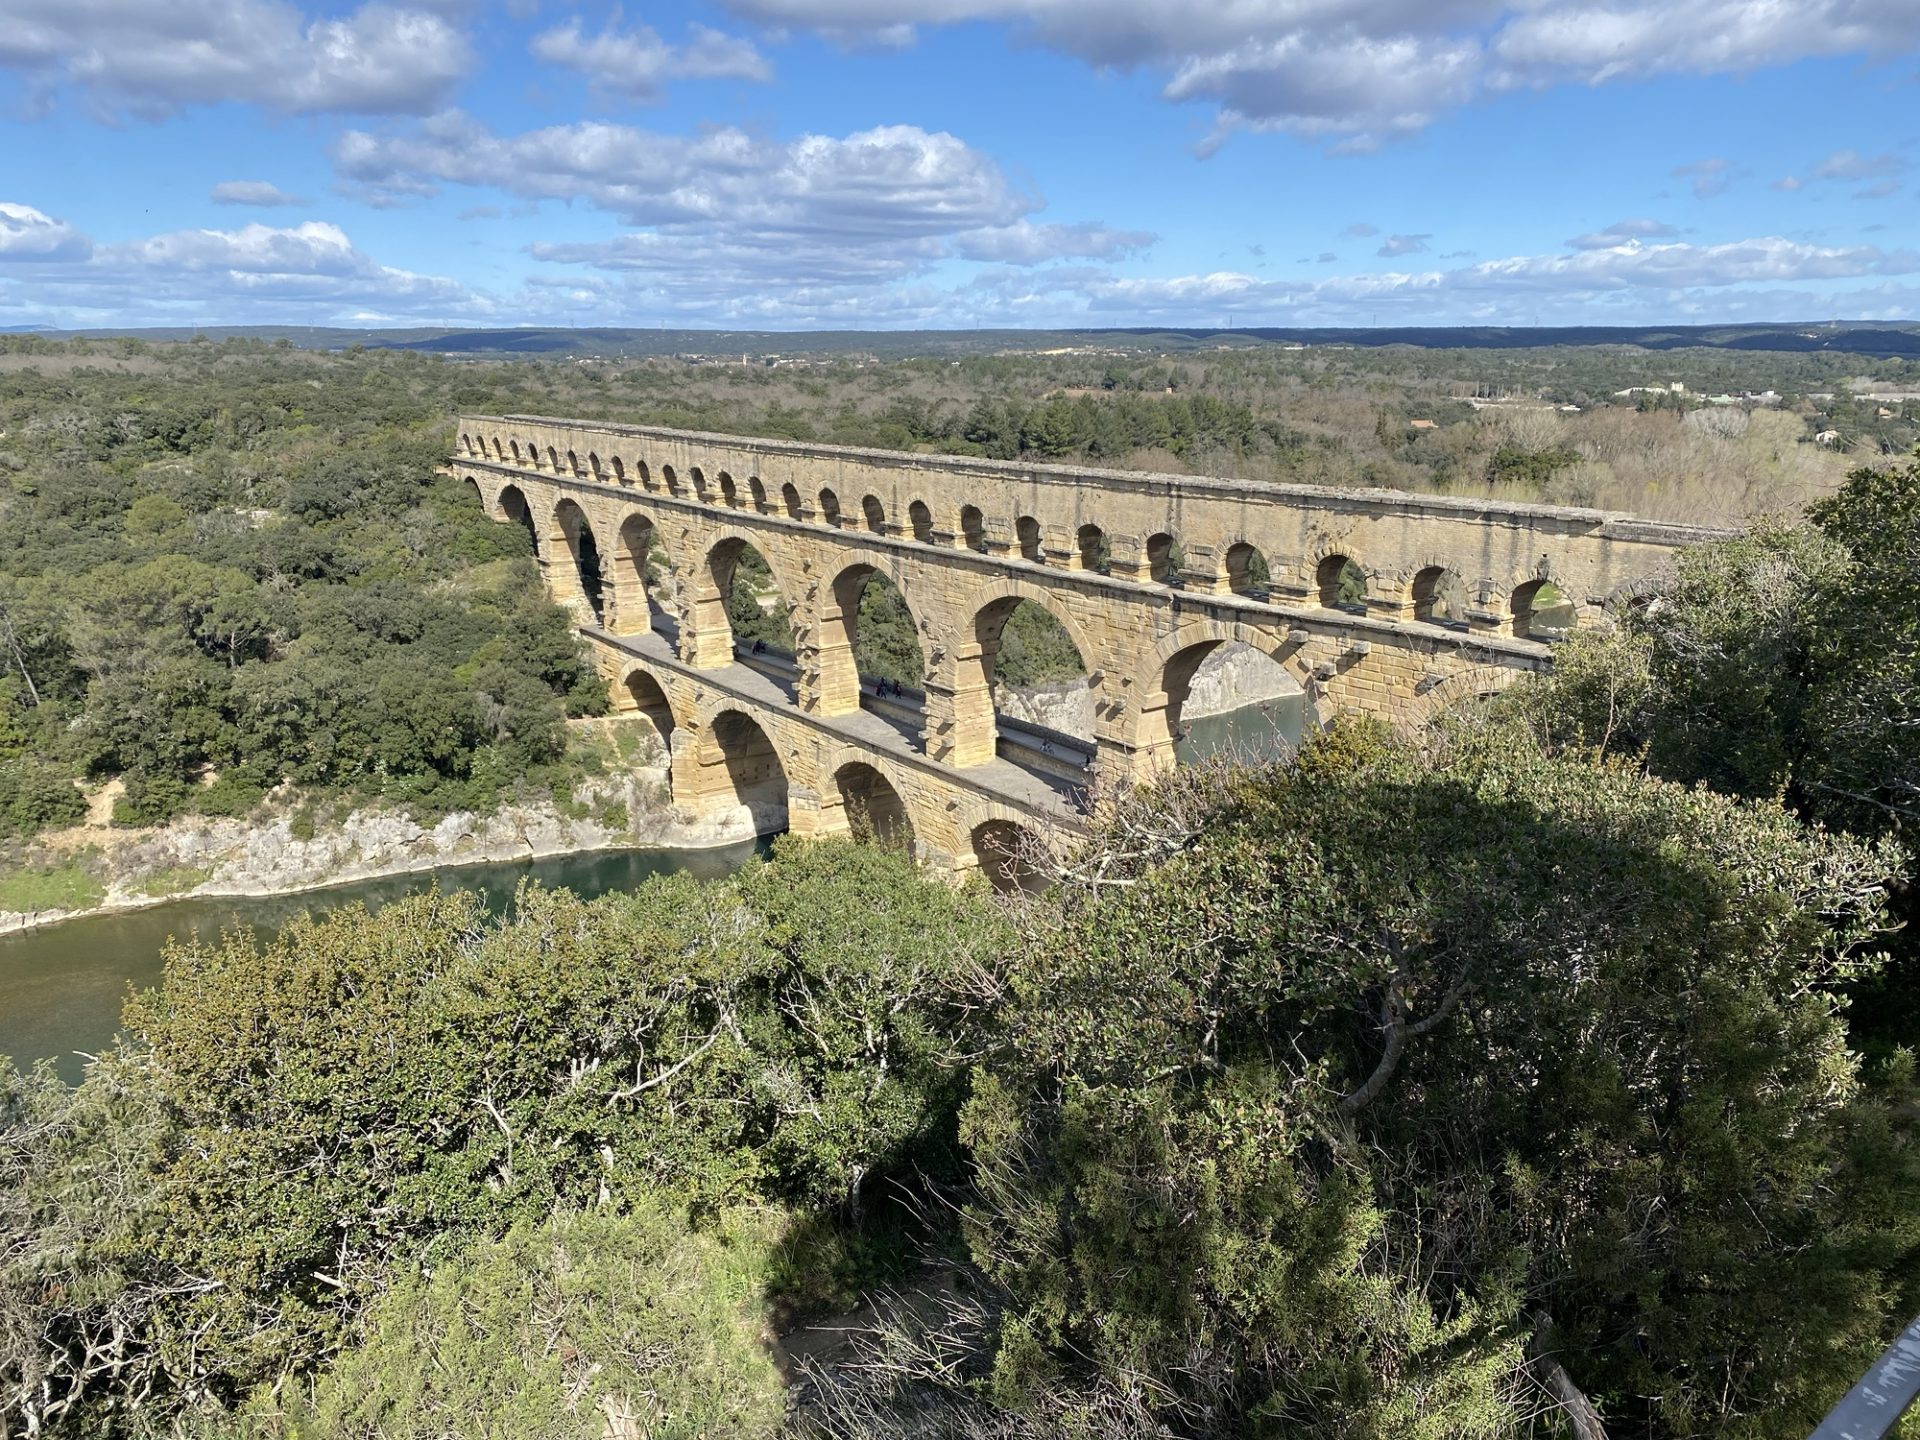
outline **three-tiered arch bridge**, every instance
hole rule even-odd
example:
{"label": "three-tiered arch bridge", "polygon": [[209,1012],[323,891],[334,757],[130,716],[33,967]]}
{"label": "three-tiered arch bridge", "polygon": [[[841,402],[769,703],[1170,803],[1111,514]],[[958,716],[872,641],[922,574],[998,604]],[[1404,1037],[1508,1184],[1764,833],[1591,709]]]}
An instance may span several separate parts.
{"label": "three-tiered arch bridge", "polygon": [[[863,821],[904,836],[927,862],[955,871],[994,861],[1019,827],[1072,821],[1090,782],[1140,782],[1172,762],[1195,672],[1216,648],[1244,644],[1285,669],[1316,721],[1346,710],[1413,722],[1460,698],[1484,695],[1550,663],[1552,642],[1570,625],[1596,625],[1667,565],[1676,548],[1716,533],[1588,509],[927,455],[528,416],[461,416],[450,470],[475,485],[490,517],[529,528],[550,594],[569,608],[611,686],[616,710],[646,715],[667,745],[674,804],[697,816],[748,807],[758,828],[835,835]],[[1080,653],[1091,701],[1091,734],[1072,735],[996,714],[996,667],[1010,615],[1024,602],[1044,609]],[[892,583],[910,613],[920,655],[919,684],[864,684],[855,661],[862,593],[878,577]],[[784,624],[790,647],[736,638],[736,577],[757,576],[754,604]]]}

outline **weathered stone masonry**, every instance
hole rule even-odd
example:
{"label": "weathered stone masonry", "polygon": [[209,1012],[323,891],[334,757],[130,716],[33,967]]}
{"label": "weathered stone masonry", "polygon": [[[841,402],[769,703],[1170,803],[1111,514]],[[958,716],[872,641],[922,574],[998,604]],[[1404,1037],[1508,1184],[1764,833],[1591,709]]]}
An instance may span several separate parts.
{"label": "weathered stone masonry", "polygon": [[[1002,626],[1021,599],[1047,608],[1079,648],[1093,683],[1096,772],[1113,781],[1139,780],[1170,763],[1186,689],[1201,660],[1222,642],[1241,641],[1274,658],[1301,684],[1317,717],[1352,709],[1406,722],[1550,664],[1551,645],[1530,637],[1536,591],[1549,581],[1594,625],[1662,568],[1676,548],[1716,533],[1583,509],[932,456],[523,416],[460,418],[451,470],[476,486],[491,516],[529,524],[551,594],[574,609],[622,708],[646,711],[669,741],[675,802],[697,814],[751,802],[773,811],[783,789],[789,825],[801,834],[844,831],[849,800],[896,795],[918,854],[946,868],[976,865],[1005,827],[1071,815],[1071,800],[998,757],[991,682]],[[854,608],[867,577],[878,571],[897,586],[915,617],[927,666],[922,728],[907,736],[863,708],[853,657]],[[737,660],[725,608],[735,564],[749,544],[766,559],[794,633],[798,677],[785,686]],[[675,613],[652,617],[641,562],[652,536],[674,577]],[[578,559],[590,536],[607,582],[597,615],[582,587]],[[1349,561],[1365,576],[1364,605],[1338,605],[1334,584]],[[1434,623],[1433,596],[1455,596],[1453,623]],[[1256,552],[1272,578],[1253,592]]]}

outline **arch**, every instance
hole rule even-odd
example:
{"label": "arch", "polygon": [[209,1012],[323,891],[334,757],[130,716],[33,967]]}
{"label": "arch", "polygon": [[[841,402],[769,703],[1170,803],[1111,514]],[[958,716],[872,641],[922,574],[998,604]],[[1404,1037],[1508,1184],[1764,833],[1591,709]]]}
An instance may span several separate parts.
{"label": "arch", "polygon": [[597,452],[590,451],[588,457],[588,470],[592,479],[596,481],[605,481],[606,475],[602,462]]}
{"label": "arch", "polygon": [[909,519],[912,532],[916,541],[928,544],[933,543],[934,537],[933,518],[931,508],[922,500],[916,499],[909,505]]}
{"label": "arch", "polygon": [[672,740],[678,724],[667,690],[658,678],[644,667],[634,666],[626,672],[622,682],[633,710],[650,723],[665,756],[671,756]]}
{"label": "arch", "polygon": [[748,481],[750,503],[753,510],[758,513],[764,514],[769,512],[768,496],[763,481],[757,476],[749,476]]}
{"label": "arch", "polygon": [[1418,571],[1411,582],[1410,591],[1414,616],[1417,621],[1434,625],[1464,626],[1466,622],[1467,590],[1460,576],[1448,567],[1436,564],[1427,566]]}
{"label": "arch", "polygon": [[660,468],[662,483],[669,494],[676,496],[682,495],[682,487],[678,476],[673,466],[669,464],[663,464]]}
{"label": "arch", "polygon": [[493,440],[493,449],[494,457],[497,461],[504,462],[508,455],[500,437],[496,435]]}
{"label": "arch", "polygon": [[955,680],[957,764],[973,764],[997,756],[1045,778],[1072,783],[1083,769],[1094,742],[1092,724],[1104,680],[1092,667],[1093,651],[1083,630],[1045,586],[1008,578],[988,585],[970,602],[969,644],[959,650]]}
{"label": "arch", "polygon": [[458,436],[462,453],[468,456],[472,456],[474,452],[473,442],[471,437],[467,432],[463,432]]}
{"label": "arch", "polygon": [[987,553],[987,546],[984,514],[978,507],[971,505],[962,506],[960,514],[961,541],[964,547],[981,553]]}
{"label": "arch", "polygon": [[510,441],[513,463],[517,465],[523,464],[519,443],[517,440]]}
{"label": "arch", "polygon": [[568,471],[576,477],[581,477],[586,474],[575,451],[568,450],[566,457]]}
{"label": "arch", "polygon": [[657,527],[649,515],[634,509],[623,517],[618,533],[612,574],[614,597],[612,630],[621,634],[657,632],[677,644],[680,628],[673,593],[675,586],[671,563]]}
{"label": "arch", "polygon": [[804,508],[797,487],[790,482],[782,485],[781,490],[782,504],[786,514],[790,518],[798,520],[804,518]]}
{"label": "arch", "polygon": [[544,468],[551,473],[560,473],[561,466],[557,448],[550,444],[546,449],[546,463]]}
{"label": "arch", "polygon": [[848,832],[856,839],[894,848],[904,848],[911,856],[916,848],[915,828],[900,793],[883,772],[865,760],[851,760],[839,766],[833,774],[833,784],[842,807]]}
{"label": "arch", "polygon": [[788,778],[772,740],[752,717],[735,707],[720,710],[702,730],[694,752],[696,767],[695,794],[688,799],[701,808],[729,804],[748,808],[757,833],[773,833],[786,827],[788,807]]}
{"label": "arch", "polygon": [[702,502],[711,503],[713,497],[710,492],[707,478],[701,467],[695,466],[689,469],[688,473],[695,498]]}
{"label": "arch", "polygon": [[[1310,723],[1308,680],[1294,651],[1283,654],[1268,651],[1259,633],[1205,620],[1185,625],[1157,647],[1135,689],[1141,696],[1135,745],[1146,772],[1173,768],[1183,754],[1190,753],[1187,708],[1198,677],[1209,662],[1249,650],[1276,668],[1268,676],[1274,698],[1299,709],[1302,723]],[[1222,748],[1241,749],[1231,717],[1221,729]],[[1269,728],[1283,740],[1289,739],[1277,725]],[[1256,746],[1263,753],[1271,753],[1271,746]],[[1252,708],[1268,702],[1253,701]]]}
{"label": "arch", "polygon": [[729,508],[739,508],[739,498],[736,484],[732,476],[727,471],[719,471],[716,480],[721,502]]}
{"label": "arch", "polygon": [[862,513],[865,527],[870,533],[884,534],[886,518],[883,503],[876,495],[868,494],[862,499]]}
{"label": "arch", "polygon": [[854,551],[825,590],[816,632],[819,658],[819,701],[824,714],[835,715],[865,708],[905,731],[912,726],[908,738],[918,745],[922,737],[927,661],[917,616],[910,599],[890,573],[891,558],[870,552]]}
{"label": "arch", "polygon": [[1578,612],[1574,601],[1549,578],[1541,577],[1522,584],[1513,591],[1511,599],[1512,629],[1515,637],[1549,642],[1564,638],[1578,626]]}
{"label": "arch", "polygon": [[1153,583],[1176,585],[1178,576],[1179,548],[1175,538],[1170,532],[1159,532],[1148,537],[1146,544],[1146,554],[1149,577]]}
{"label": "arch", "polygon": [[1332,552],[1320,559],[1315,570],[1315,585],[1320,605],[1349,611],[1364,610],[1367,590],[1367,576],[1364,569],[1344,553]]}
{"label": "arch", "polygon": [[624,486],[632,484],[623,457],[615,453],[611,458],[611,468],[616,483]]}
{"label": "arch", "polygon": [[1229,546],[1224,557],[1224,562],[1229,589],[1235,593],[1262,600],[1270,595],[1271,571],[1263,552],[1249,542],[1240,541]]}
{"label": "arch", "polygon": [[741,651],[754,658],[771,654],[791,660],[796,648],[786,590],[767,558],[744,533],[723,535],[710,546],[705,560],[706,582],[698,601],[699,648],[731,661]]}
{"label": "arch", "polygon": [[996,891],[1012,894],[1037,894],[1047,888],[1045,877],[1033,864],[1030,854],[1032,832],[1029,828],[1011,819],[996,817],[982,821],[971,828],[969,838],[974,860],[981,872]]}
{"label": "arch", "polygon": [[1043,564],[1045,560],[1041,527],[1037,519],[1029,515],[1022,515],[1016,518],[1016,538],[1019,551],[1022,557],[1032,563]]}
{"label": "arch", "polygon": [[516,485],[507,484],[497,497],[500,510],[507,520],[518,524],[525,529],[536,557],[540,554],[539,534],[529,504],[523,491]]}
{"label": "arch", "polygon": [[572,563],[571,584],[560,582],[558,586],[569,600],[576,597],[583,601],[594,625],[604,625],[606,618],[606,580],[600,551],[585,511],[573,499],[562,497],[555,506],[554,521],[565,544]]}
{"label": "arch", "polygon": [[1105,575],[1110,573],[1110,548],[1106,533],[1097,525],[1089,523],[1081,525],[1076,533],[1076,546],[1080,569]]}
{"label": "arch", "polygon": [[818,513],[822,522],[838,529],[841,524],[841,512],[837,496],[831,488],[823,488],[818,494]]}

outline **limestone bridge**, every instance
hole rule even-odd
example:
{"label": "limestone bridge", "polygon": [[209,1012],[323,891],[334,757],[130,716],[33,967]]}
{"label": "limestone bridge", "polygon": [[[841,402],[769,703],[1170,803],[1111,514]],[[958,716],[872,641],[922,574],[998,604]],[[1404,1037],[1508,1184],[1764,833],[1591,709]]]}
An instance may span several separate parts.
{"label": "limestone bridge", "polygon": [[[1195,671],[1219,647],[1242,644],[1272,658],[1301,690],[1312,721],[1353,709],[1405,723],[1549,665],[1552,643],[1571,625],[1598,625],[1667,563],[1676,548],[1715,533],[1585,509],[936,456],[538,417],[461,417],[451,471],[475,485],[490,517],[529,528],[550,594],[572,609],[621,710],[647,716],[667,746],[674,804],[699,817],[747,807],[757,828],[844,834],[857,816],[906,836],[922,860],[953,871],[984,864],[1000,878],[1019,828],[1073,822],[1091,782],[1133,783],[1171,764]],[[995,668],[1006,620],[1022,601],[1043,607],[1079,649],[1092,698],[1092,734],[1075,736],[995,715]],[[860,680],[854,656],[860,594],[876,574],[896,585],[913,617],[925,666],[921,690],[881,694]],[[736,570],[750,548],[762,557],[794,641],[792,659],[736,642],[727,610]]]}

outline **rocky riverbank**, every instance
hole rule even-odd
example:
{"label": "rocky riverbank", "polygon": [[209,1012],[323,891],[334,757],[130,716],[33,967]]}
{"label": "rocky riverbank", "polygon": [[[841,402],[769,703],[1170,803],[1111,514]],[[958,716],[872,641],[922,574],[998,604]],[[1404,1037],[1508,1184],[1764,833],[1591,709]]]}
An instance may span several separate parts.
{"label": "rocky riverbank", "polygon": [[77,915],[136,908],[190,896],[265,896],[453,865],[540,858],[562,854],[623,847],[694,849],[733,845],[753,837],[755,825],[746,810],[698,821],[671,806],[664,766],[642,766],[584,784],[565,808],[549,799],[510,804],[489,815],[455,813],[426,825],[398,812],[370,806],[318,825],[287,804],[270,817],[242,819],[187,817],[164,826],[141,829],[115,828],[105,822],[111,806],[100,806],[87,824],[40,837],[20,868],[42,874],[71,873],[86,903],[49,904],[36,908],[0,909],[0,933],[49,924]]}

